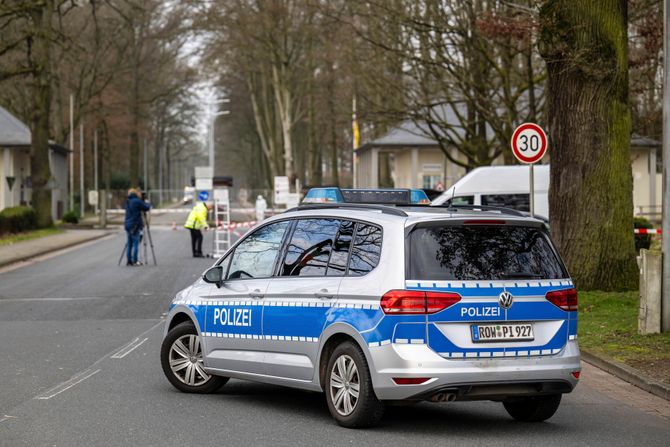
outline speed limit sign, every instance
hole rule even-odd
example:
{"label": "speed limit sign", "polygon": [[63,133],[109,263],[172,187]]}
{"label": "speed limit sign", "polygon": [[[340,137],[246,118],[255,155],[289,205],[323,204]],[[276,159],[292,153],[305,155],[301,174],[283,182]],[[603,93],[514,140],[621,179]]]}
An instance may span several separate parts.
{"label": "speed limit sign", "polygon": [[547,149],[547,137],[543,129],[535,123],[524,123],[517,127],[512,136],[511,141],[512,151],[516,158],[522,163],[529,165],[529,194],[530,216],[534,217],[535,201],[535,196],[533,164],[541,160],[545,154]]}
{"label": "speed limit sign", "polygon": [[541,127],[533,123],[524,123],[517,127],[512,136],[511,143],[513,153],[520,162],[526,164],[533,164],[541,160],[545,154],[547,149],[547,138],[545,133]]}

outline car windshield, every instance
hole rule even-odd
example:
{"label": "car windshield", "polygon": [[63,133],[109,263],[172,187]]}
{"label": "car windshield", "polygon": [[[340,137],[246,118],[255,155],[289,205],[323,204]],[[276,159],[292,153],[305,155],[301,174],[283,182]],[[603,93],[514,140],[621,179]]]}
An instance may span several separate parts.
{"label": "car windshield", "polygon": [[420,280],[504,280],[552,279],[567,278],[567,273],[556,255],[546,234],[538,228],[506,225],[432,225],[420,226],[411,231],[409,256],[410,278]]}

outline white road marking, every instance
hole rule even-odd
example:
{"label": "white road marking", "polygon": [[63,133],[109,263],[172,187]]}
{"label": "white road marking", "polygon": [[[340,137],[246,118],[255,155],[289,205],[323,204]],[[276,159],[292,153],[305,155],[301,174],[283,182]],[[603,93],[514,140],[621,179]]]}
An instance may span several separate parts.
{"label": "white road marking", "polygon": [[138,337],[123,347],[110,357],[114,359],[119,359],[123,358],[129,354],[134,350],[143,344],[148,338],[145,338],[141,340]]}
{"label": "white road marking", "polygon": [[46,297],[42,298],[20,298],[0,299],[0,303],[5,302],[16,302],[39,301],[76,301],[95,300],[99,300],[106,299],[103,297]]}
{"label": "white road marking", "polygon": [[71,388],[96,374],[102,370],[98,369],[93,371],[89,369],[77,374],[67,381],[62,383],[40,395],[36,396],[35,399],[42,400],[46,400],[50,399],[63,392]]}
{"label": "white road marking", "polygon": [[[49,399],[71,388],[81,382],[101,371],[100,368],[93,370],[100,363],[114,353],[118,353],[121,349],[117,348],[116,349],[106,354],[93,363],[89,368],[78,373],[70,379],[35,397],[34,399],[43,400]],[[134,339],[131,343],[147,334],[165,322],[161,320]],[[129,346],[128,343],[122,347],[125,348]],[[145,338],[142,343],[147,339]]]}
{"label": "white road marking", "polygon": [[0,418],[0,423],[4,422],[11,419],[18,419],[18,417],[9,415],[5,415],[1,417]]}

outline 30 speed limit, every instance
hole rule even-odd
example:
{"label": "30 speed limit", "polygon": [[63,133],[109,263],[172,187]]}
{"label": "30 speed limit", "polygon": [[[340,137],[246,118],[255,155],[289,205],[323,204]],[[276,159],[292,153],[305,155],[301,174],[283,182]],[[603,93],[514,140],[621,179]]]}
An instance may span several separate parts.
{"label": "30 speed limit", "polygon": [[516,128],[513,134],[511,141],[512,150],[516,158],[521,162],[527,164],[533,164],[541,160],[545,154],[547,149],[547,138],[545,133],[541,127],[533,123],[524,123]]}

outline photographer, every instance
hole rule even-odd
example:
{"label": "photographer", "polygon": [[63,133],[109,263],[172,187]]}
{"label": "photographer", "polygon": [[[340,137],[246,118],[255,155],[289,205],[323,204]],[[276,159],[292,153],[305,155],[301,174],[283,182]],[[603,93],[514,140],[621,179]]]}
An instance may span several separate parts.
{"label": "photographer", "polygon": [[150,210],[150,204],[140,198],[141,194],[139,190],[133,188],[128,191],[128,198],[126,204],[126,209],[124,225],[127,235],[127,266],[132,266],[141,265],[138,261],[138,252],[140,239],[144,225],[142,213]]}

